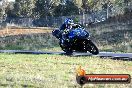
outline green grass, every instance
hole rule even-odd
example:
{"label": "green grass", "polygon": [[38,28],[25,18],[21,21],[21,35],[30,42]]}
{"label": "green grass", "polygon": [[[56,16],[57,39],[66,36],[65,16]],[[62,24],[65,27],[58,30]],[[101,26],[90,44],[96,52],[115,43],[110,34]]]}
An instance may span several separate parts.
{"label": "green grass", "polygon": [[[76,68],[81,65],[83,69],[85,69],[87,74],[91,73],[98,74],[128,74],[132,75],[132,62],[124,61],[120,61],[108,59],[102,59],[98,57],[72,57],[60,55],[33,55],[15,54],[0,54],[0,88],[80,88],[80,87],[76,82],[76,76],[75,78],[76,72]],[[132,83],[130,84],[98,84],[92,85],[94,84],[88,84],[84,85],[84,88],[130,88],[132,87]]]}

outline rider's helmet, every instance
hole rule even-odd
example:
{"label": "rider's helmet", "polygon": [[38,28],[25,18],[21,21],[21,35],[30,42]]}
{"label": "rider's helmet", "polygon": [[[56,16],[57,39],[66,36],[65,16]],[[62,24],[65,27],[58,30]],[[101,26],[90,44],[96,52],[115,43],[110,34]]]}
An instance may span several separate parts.
{"label": "rider's helmet", "polygon": [[71,18],[67,18],[67,20],[66,18],[64,24],[69,25],[70,25],[74,24],[72,19]]}

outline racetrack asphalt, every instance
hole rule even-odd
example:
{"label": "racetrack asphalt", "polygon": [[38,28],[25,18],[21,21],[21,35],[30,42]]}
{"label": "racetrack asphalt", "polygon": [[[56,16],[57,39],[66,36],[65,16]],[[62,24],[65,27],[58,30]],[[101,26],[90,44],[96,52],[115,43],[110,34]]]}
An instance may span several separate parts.
{"label": "racetrack asphalt", "polygon": [[[107,52],[101,52],[97,55],[93,55],[89,53],[85,53],[75,52],[71,55],[68,56],[95,56],[103,58],[110,58],[116,60],[117,60],[132,61],[132,53],[121,53]],[[10,53],[14,54],[12,53],[17,54],[49,54],[62,55],[66,55],[65,52],[50,52],[40,51],[36,51],[22,50],[0,50],[0,53]]]}

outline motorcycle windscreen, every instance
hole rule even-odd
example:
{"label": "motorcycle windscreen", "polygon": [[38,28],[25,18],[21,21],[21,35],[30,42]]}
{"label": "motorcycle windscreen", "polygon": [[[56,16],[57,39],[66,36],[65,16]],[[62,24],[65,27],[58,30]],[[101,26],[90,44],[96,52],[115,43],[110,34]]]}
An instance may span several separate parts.
{"label": "motorcycle windscreen", "polygon": [[79,38],[87,38],[89,35],[89,33],[85,30],[81,28],[78,28],[71,30],[68,36],[70,38],[76,38],[74,37]]}

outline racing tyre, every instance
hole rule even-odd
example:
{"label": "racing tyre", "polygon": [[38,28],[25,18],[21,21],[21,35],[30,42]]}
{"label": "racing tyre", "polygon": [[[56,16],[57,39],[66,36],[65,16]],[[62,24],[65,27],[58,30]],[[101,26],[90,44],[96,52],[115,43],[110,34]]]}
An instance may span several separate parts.
{"label": "racing tyre", "polygon": [[62,49],[67,55],[71,55],[73,52],[72,48],[70,46],[69,42],[62,40],[61,40],[59,44]]}
{"label": "racing tyre", "polygon": [[87,45],[87,50],[91,53],[95,55],[99,54],[99,50],[98,49],[95,45],[91,40],[88,40]]}

